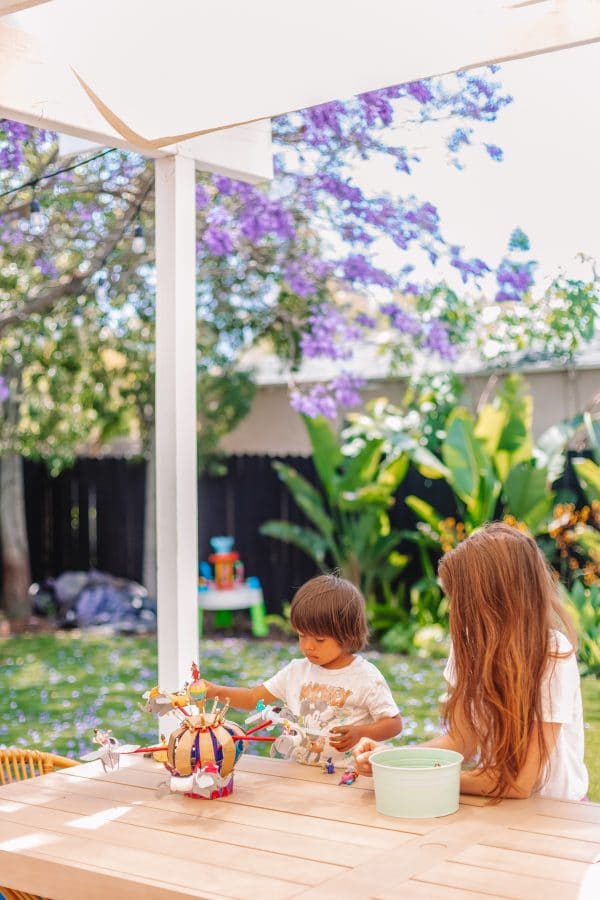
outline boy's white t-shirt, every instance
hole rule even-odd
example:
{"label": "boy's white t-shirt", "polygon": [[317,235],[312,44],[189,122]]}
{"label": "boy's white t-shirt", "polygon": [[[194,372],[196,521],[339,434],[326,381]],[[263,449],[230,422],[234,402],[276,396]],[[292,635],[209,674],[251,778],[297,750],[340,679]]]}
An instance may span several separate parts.
{"label": "boy's white t-shirt", "polygon": [[[551,630],[551,652],[562,656],[551,656],[542,679],[541,692],[542,722],[561,724],[555,746],[550,756],[546,770],[535,793],[539,796],[563,800],[578,801],[585,797],[588,787],[588,775],[584,760],[584,729],[580,679],[576,655],[568,638],[559,630]],[[451,686],[455,681],[452,649],[444,673],[445,679]]]}
{"label": "boy's white t-shirt", "polygon": [[[334,726],[371,724],[383,718],[397,716],[399,711],[384,677],[375,666],[361,656],[356,656],[348,666],[338,669],[328,669],[312,663],[306,658],[293,660],[273,677],[264,682],[264,686],[271,694],[284,702],[286,708],[291,714],[290,721],[297,723],[299,727],[297,734],[292,736],[294,741],[293,758],[307,764],[322,765],[330,758],[335,766],[345,766],[352,752],[341,753],[333,748],[328,741],[328,733]],[[275,749],[288,753],[291,745],[282,738],[275,743]]]}

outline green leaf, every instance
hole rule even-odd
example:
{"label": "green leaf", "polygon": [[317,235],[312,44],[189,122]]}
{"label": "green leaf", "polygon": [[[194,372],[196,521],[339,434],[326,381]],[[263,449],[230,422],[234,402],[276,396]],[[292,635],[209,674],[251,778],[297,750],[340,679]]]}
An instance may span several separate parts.
{"label": "green leaf", "polygon": [[442,478],[448,480],[451,475],[450,471],[438,457],[425,447],[417,444],[410,452],[410,456],[421,475],[425,478],[433,480]]}
{"label": "green leaf", "polygon": [[578,458],[573,460],[573,467],[575,470],[579,481],[589,503],[600,500],[600,466],[591,460],[583,458]]}
{"label": "green leaf", "polygon": [[296,503],[324,536],[331,539],[335,525],[325,510],[321,496],[315,488],[301,475],[294,469],[276,460],[273,465],[281,480],[286,484],[293,496]]}
{"label": "green leaf", "polygon": [[478,524],[477,520],[492,506],[494,496],[499,489],[491,463],[481,443],[476,437],[474,431],[473,419],[465,409],[459,407],[452,412],[448,419],[447,436],[442,445],[442,456],[451,474],[449,482],[457,495],[465,504],[473,520],[473,524]]}
{"label": "green leaf", "polygon": [[380,507],[387,508],[393,504],[394,500],[393,496],[388,487],[377,484],[372,484],[358,489],[354,491],[347,491],[341,494],[339,500],[339,505],[341,509],[348,510],[353,510],[368,509],[374,507]]}
{"label": "green leaf", "polygon": [[430,525],[436,532],[440,533],[440,526],[442,519],[433,507],[425,501],[413,495],[405,497],[405,504],[417,515],[418,519]]}
{"label": "green leaf", "polygon": [[312,456],[315,467],[328,497],[331,499],[335,494],[338,478],[338,469],[342,466],[344,459],[340,449],[337,435],[324,417],[311,418],[304,416],[303,420],[307,429],[312,449]]}
{"label": "green leaf", "polygon": [[505,511],[511,514],[518,520],[524,522],[533,533],[539,531],[542,526],[546,524],[552,513],[555,495],[548,487],[548,478],[546,469],[535,467],[531,461],[517,464],[510,472],[503,488]]}
{"label": "green leaf", "polygon": [[409,457],[403,453],[393,459],[384,466],[377,477],[377,484],[385,487],[390,494],[393,494],[397,488],[402,482],[406,476],[409,466]]}
{"label": "green leaf", "polygon": [[382,456],[383,439],[374,439],[366,442],[357,455],[350,457],[344,457],[343,473],[337,485],[339,492],[352,491],[375,480]]}
{"label": "green leaf", "polygon": [[328,548],[326,541],[321,536],[311,529],[293,524],[285,521],[272,520],[263,524],[259,530],[262,535],[272,537],[296,546],[312,558],[322,569]]}
{"label": "green leaf", "polygon": [[566,448],[570,439],[582,425],[583,417],[579,414],[567,420],[562,421],[547,429],[537,440],[534,452],[536,463],[539,467],[546,467],[548,474],[548,482],[551,484],[558,479],[564,470]]}

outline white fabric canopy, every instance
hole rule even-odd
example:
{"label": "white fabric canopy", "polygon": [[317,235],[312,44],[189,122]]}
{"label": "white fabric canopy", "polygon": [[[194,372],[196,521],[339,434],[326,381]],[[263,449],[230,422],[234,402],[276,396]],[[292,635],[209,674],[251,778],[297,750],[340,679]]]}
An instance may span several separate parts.
{"label": "white fabric canopy", "polygon": [[[144,151],[154,151],[189,137],[383,87],[482,64],[600,40],[600,1],[592,0],[352,0],[304,0],[300,3],[263,0],[103,0],[99,3],[76,0],[52,0],[8,18],[38,43],[54,74],[49,80],[42,66],[25,78],[23,58],[18,71],[5,68],[0,55],[0,107],[10,81],[20,81],[22,107],[34,101],[25,94],[38,86],[38,113],[54,121],[62,115],[64,131],[69,119],[85,110],[89,121]],[[10,9],[19,0],[6,0]]]}

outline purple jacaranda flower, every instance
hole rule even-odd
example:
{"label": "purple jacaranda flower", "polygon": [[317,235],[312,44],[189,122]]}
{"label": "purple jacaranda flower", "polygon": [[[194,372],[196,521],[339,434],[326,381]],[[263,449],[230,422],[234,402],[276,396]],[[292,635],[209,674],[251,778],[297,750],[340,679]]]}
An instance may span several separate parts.
{"label": "purple jacaranda flower", "polygon": [[369,245],[374,241],[374,237],[365,231],[361,226],[356,223],[347,223],[341,226],[341,234],[344,240],[352,244],[358,244]]}
{"label": "purple jacaranda flower", "polygon": [[359,391],[365,386],[365,379],[346,372],[344,372],[332,380],[329,385],[330,389],[333,393],[336,402],[340,407],[349,408],[359,405],[361,401],[361,397]]}
{"label": "purple jacaranda flower", "polygon": [[428,84],[424,81],[417,81],[406,84],[405,87],[406,93],[411,96],[419,102],[425,104],[433,99],[433,94]]}
{"label": "purple jacaranda flower", "polygon": [[488,154],[493,160],[498,161],[503,161],[503,149],[493,144],[486,144],[484,145]]}
{"label": "purple jacaranda flower", "polygon": [[305,137],[308,143],[314,146],[328,143],[332,134],[340,138],[343,134],[342,119],[345,112],[344,104],[339,101],[332,101],[303,110],[302,115],[306,125],[306,132]]}
{"label": "purple jacaranda flower", "polygon": [[196,209],[203,209],[207,207],[210,202],[210,198],[208,193],[205,188],[202,184],[197,184],[195,189],[196,205]]}
{"label": "purple jacaranda flower", "polygon": [[361,329],[348,321],[341,312],[332,305],[322,304],[309,315],[310,330],[301,336],[300,346],[303,356],[311,358],[320,357],[326,357],[334,360],[347,359],[352,356],[352,350],[348,343],[361,337]]}
{"label": "purple jacaranda flower", "polygon": [[385,287],[393,287],[393,278],[383,270],[373,266],[367,258],[361,254],[352,254],[342,261],[342,269],[343,275],[348,281],[357,282],[365,284],[376,284]]}
{"label": "purple jacaranda flower", "polygon": [[249,241],[256,242],[268,235],[277,237],[283,240],[290,240],[295,234],[293,222],[291,215],[279,201],[271,200],[264,194],[257,191],[252,197],[248,197],[239,214],[240,230]]}
{"label": "purple jacaranda flower", "polygon": [[34,264],[40,273],[44,276],[51,278],[56,278],[58,273],[52,261],[39,257],[35,259]]}
{"label": "purple jacaranda flower", "polygon": [[408,211],[405,215],[405,219],[410,222],[417,225],[422,229],[431,233],[437,233],[439,226],[439,215],[436,207],[428,201],[418,206],[413,210]]}
{"label": "purple jacaranda flower", "polygon": [[443,359],[450,361],[455,360],[457,353],[456,347],[451,344],[446,326],[440,320],[435,319],[426,325],[425,336],[422,345],[422,350],[430,350],[436,352]]}
{"label": "purple jacaranda flower", "polygon": [[235,190],[236,184],[233,180],[225,176],[219,175],[213,175],[212,180],[219,193],[225,196],[229,196],[233,194]]}
{"label": "purple jacaranda flower", "polygon": [[389,317],[391,325],[402,333],[414,336],[419,335],[422,331],[422,326],[416,317],[407,312],[400,307],[393,303],[386,303],[381,306],[381,313]]}
{"label": "purple jacaranda flower", "polygon": [[533,260],[526,263],[515,263],[508,260],[503,260],[496,272],[496,279],[500,288],[496,295],[495,299],[500,302],[505,301],[521,301],[534,282],[533,274],[536,264]]}
{"label": "purple jacaranda flower", "polygon": [[315,418],[321,415],[329,419],[335,419],[337,412],[336,402],[323,384],[317,384],[307,391],[303,393],[297,390],[292,391],[290,395],[290,403],[293,409],[302,414],[310,418]]}
{"label": "purple jacaranda flower", "polygon": [[376,320],[370,316],[364,313],[359,313],[355,319],[355,323],[365,328],[371,329],[375,328],[376,324]]}
{"label": "purple jacaranda flower", "polygon": [[451,249],[451,255],[450,264],[460,272],[463,283],[467,283],[469,276],[473,276],[476,280],[491,270],[485,262],[478,258],[473,258],[469,260],[463,259],[461,255],[461,248],[454,245]]}
{"label": "purple jacaranda flower", "polygon": [[364,198],[362,191],[357,187],[344,180],[330,174],[323,174],[318,177],[317,183],[319,187],[336,198],[336,199],[350,201],[354,203],[361,202]]}
{"label": "purple jacaranda flower", "polygon": [[233,252],[235,248],[230,234],[220,229],[211,226],[204,231],[203,239],[210,252],[217,256],[224,256]]}
{"label": "purple jacaranda flower", "polygon": [[339,407],[348,408],[360,404],[361,398],[359,391],[364,385],[364,379],[349,373],[341,373],[329,382],[315,385],[303,392],[296,389],[290,393],[290,401],[293,408],[300,413],[310,418],[321,416],[331,419],[335,419]]}
{"label": "purple jacaranda flower", "polygon": [[380,122],[385,126],[390,125],[393,120],[393,108],[383,91],[373,91],[362,94],[359,98],[363,106],[367,123],[371,127]]}
{"label": "purple jacaranda flower", "polygon": [[307,297],[314,293],[316,289],[316,284],[314,279],[308,275],[298,260],[293,260],[284,267],[284,276],[291,290],[300,297]]}
{"label": "purple jacaranda flower", "polygon": [[0,374],[0,402],[6,401],[10,396],[10,391],[6,379]]}

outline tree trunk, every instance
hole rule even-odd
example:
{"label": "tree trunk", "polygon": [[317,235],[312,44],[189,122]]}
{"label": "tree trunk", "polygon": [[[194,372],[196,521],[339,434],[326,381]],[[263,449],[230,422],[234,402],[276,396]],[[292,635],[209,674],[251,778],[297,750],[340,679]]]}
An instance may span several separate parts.
{"label": "tree trunk", "polygon": [[23,471],[22,459],[18,454],[9,453],[0,459],[0,529],[2,549],[3,594],[3,606],[8,618],[23,627],[29,620],[31,609],[31,603],[28,591],[31,581],[29,553],[26,524]]}
{"label": "tree trunk", "polygon": [[143,572],[143,583],[151,597],[156,599],[157,591],[157,582],[156,533],[156,496],[155,473],[155,458],[154,437],[152,432],[146,466],[145,491],[144,525]]}

